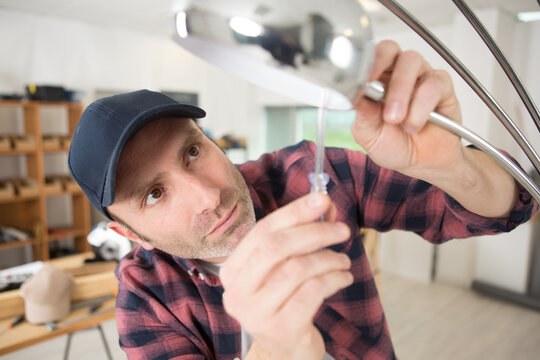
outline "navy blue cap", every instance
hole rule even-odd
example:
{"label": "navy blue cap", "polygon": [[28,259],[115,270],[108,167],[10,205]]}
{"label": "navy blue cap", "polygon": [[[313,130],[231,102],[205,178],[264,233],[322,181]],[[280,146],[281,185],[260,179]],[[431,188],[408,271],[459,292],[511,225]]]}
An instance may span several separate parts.
{"label": "navy blue cap", "polygon": [[146,90],[132,92],[99,99],[88,106],[82,114],[74,134],[68,156],[68,167],[74,179],[81,187],[92,204],[106,216],[112,220],[105,208],[114,202],[115,182],[117,162],[121,152],[125,145],[142,127],[156,119],[167,117],[177,117],[197,119],[205,117],[205,111],[197,107],[180,103],[163,94]]}

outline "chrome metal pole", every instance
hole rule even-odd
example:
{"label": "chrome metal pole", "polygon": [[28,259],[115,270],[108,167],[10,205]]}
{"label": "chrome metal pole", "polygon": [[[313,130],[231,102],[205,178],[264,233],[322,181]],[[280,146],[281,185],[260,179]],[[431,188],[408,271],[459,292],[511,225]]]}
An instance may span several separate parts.
{"label": "chrome metal pole", "polygon": [[458,74],[462,77],[484,102],[488,107],[497,117],[503,125],[510,133],[527,156],[538,173],[540,174],[540,158],[524,135],[506,113],[493,97],[455,55],[432,33],[421,23],[398,3],[392,0],[377,0],[383,5],[396,15],[419,35],[436,51],[441,55]]}
{"label": "chrome metal pole", "polygon": [[[540,201],[540,190],[536,184],[526,175],[524,171],[511,160],[506,155],[495,148],[485,140],[471,131],[448,118],[436,112],[431,112],[429,118],[431,122],[452,132],[470,142],[489,155],[508,171],[539,203]],[[384,101],[385,93],[385,85],[378,81],[374,81],[366,84],[365,91],[365,96],[375,101]]]}
{"label": "chrome metal pole", "polygon": [[509,62],[500,49],[487,30],[483,25],[474,12],[464,0],[452,0],[479,35],[492,53],[506,74],[521,98],[528,111],[540,132],[540,117],[538,109],[529,94],[527,90]]}

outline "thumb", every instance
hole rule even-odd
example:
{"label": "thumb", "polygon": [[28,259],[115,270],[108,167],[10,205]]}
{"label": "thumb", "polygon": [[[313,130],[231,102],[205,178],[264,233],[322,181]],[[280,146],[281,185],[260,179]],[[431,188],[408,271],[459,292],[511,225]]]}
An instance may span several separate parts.
{"label": "thumb", "polygon": [[383,124],[382,114],[383,104],[381,103],[375,102],[364,97],[358,97],[354,105],[356,112],[356,117],[352,127],[352,134],[356,142],[368,151],[371,146],[377,139],[381,131]]}

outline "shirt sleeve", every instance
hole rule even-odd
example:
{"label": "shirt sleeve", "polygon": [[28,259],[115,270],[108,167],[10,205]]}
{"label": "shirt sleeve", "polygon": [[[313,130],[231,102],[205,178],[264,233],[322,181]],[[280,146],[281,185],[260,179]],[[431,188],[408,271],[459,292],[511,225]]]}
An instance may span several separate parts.
{"label": "shirt sleeve", "polygon": [[144,359],[163,360],[167,359],[200,360],[207,359],[187,334],[190,330],[186,329],[184,334],[172,328],[160,319],[155,310],[162,307],[157,304],[152,304],[153,300],[145,299],[128,289],[120,283],[116,304],[116,320],[119,337],[119,343],[129,359]]}
{"label": "shirt sleeve", "polygon": [[518,184],[519,194],[517,201],[507,218],[486,218],[466,210],[455,200],[436,187],[426,182],[406,176],[397,172],[382,168],[377,165],[365,155],[346,150],[355,184],[355,191],[358,202],[358,221],[361,226],[375,229],[379,231],[388,231],[394,229],[413,231],[429,241],[435,243],[441,243],[453,238],[465,238],[473,236],[494,234],[510,231],[522,223],[526,222],[538,208],[538,204],[526,190]]}

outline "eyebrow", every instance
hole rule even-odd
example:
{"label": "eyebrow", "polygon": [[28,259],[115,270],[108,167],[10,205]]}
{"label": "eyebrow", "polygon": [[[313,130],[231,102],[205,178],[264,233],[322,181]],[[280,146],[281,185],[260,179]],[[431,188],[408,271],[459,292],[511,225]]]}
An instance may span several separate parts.
{"label": "eyebrow", "polygon": [[[149,188],[160,181],[160,180],[166,176],[166,172],[160,172],[150,180],[138,186],[130,193],[128,198],[133,200],[137,200],[141,199],[146,193]],[[183,159],[183,155],[189,146],[190,146],[195,142],[200,139],[202,135],[202,131],[198,128],[191,128],[188,132],[184,141],[177,154],[179,159]]]}

